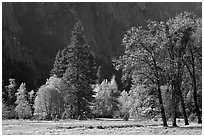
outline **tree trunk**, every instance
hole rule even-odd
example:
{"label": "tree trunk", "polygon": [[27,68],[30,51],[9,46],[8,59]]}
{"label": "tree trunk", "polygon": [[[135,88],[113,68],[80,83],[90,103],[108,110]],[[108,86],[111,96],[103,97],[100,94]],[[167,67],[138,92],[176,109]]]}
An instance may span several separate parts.
{"label": "tree trunk", "polygon": [[177,109],[176,111],[177,108],[175,103],[175,99],[173,99],[174,98],[176,97],[172,97],[172,100],[173,106],[172,119],[172,125],[173,127],[177,127],[176,121],[176,117],[177,113],[176,114]]}
{"label": "tree trunk", "polygon": [[194,62],[192,64],[193,72],[191,72],[189,66],[186,64],[185,64],[190,74],[193,86],[193,99],[194,99],[196,114],[197,112],[198,122],[199,124],[202,123],[201,117],[198,105],[197,100],[197,91],[196,80],[195,73],[195,69],[193,64]]}
{"label": "tree trunk", "polygon": [[76,117],[79,121],[81,117],[80,109],[80,107],[79,96],[78,98],[79,95],[77,93],[77,113]]}
{"label": "tree trunk", "polygon": [[165,112],[162,99],[160,87],[158,89],[158,95],[159,101],[161,112],[163,122],[163,126],[168,126],[167,123]]}
{"label": "tree trunk", "polygon": [[198,105],[197,100],[196,90],[194,89],[193,97],[194,97],[195,106],[198,119],[198,124],[201,124],[202,122],[200,112]]}
{"label": "tree trunk", "polygon": [[185,125],[189,125],[188,120],[187,114],[186,113],[184,100],[181,92],[180,91],[180,96],[182,109],[185,123]]}
{"label": "tree trunk", "polygon": [[190,50],[191,52],[192,66],[193,72],[192,76],[193,86],[194,90],[193,91],[193,95],[195,106],[196,111],[198,119],[198,122],[199,124],[202,123],[201,117],[198,105],[197,98],[197,91],[196,78],[195,69],[195,65],[194,58],[192,50]]}
{"label": "tree trunk", "polygon": [[200,112],[198,105],[197,98],[197,90],[196,83],[196,79],[194,76],[193,81],[193,88],[194,86],[193,96],[195,105],[195,109],[197,114],[198,122],[199,124],[202,123]]}
{"label": "tree trunk", "polygon": [[176,111],[173,112],[172,121],[172,126],[174,127],[178,127],[176,123]]}
{"label": "tree trunk", "polygon": [[173,127],[177,127],[176,120],[177,111],[176,98],[175,83],[176,85],[175,80],[175,76],[173,76],[172,87],[172,106],[173,110],[172,115],[172,125]]}
{"label": "tree trunk", "polygon": [[178,61],[177,65],[178,64],[177,68],[177,72],[176,83],[175,82],[176,86],[176,90],[178,93],[181,103],[182,111],[183,111],[183,115],[185,123],[185,125],[189,125],[187,115],[186,113],[184,101],[181,89],[182,83],[182,78],[183,74],[184,66],[182,62],[182,58],[181,60],[183,54],[185,53],[186,45],[187,43],[183,44],[181,44],[183,48],[180,48],[178,51]]}
{"label": "tree trunk", "polygon": [[[177,89],[181,103],[182,110],[184,119],[185,125],[189,125],[188,120],[188,118],[186,112],[184,100],[181,89],[182,82],[182,78],[183,72],[182,71],[178,71],[177,80]],[[182,66],[180,62],[178,63],[180,68],[179,70],[183,70],[183,64]]]}
{"label": "tree trunk", "polygon": [[155,75],[157,79],[156,84],[157,84],[158,96],[159,100],[159,104],[161,112],[163,122],[163,126],[167,126],[166,127],[168,126],[167,123],[165,112],[162,99],[161,91],[160,84],[159,73],[156,67],[157,65],[155,59],[152,61],[154,62],[155,70]]}

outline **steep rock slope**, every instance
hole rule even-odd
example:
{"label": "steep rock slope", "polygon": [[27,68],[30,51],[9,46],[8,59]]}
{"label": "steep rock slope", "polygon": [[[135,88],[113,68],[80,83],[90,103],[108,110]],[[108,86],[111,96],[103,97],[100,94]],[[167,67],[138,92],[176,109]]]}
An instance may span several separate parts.
{"label": "steep rock slope", "polygon": [[[116,73],[111,65],[111,59],[120,55],[123,53],[123,48],[121,45],[121,41],[126,30],[133,26],[145,25],[147,19],[156,20],[165,20],[183,11],[193,11],[199,16],[201,16],[202,7],[201,3],[133,3],[2,3],[2,19],[3,21],[2,26],[3,30],[2,31],[3,71],[3,79],[6,83],[9,78],[13,77],[17,79],[17,82],[27,82],[29,88],[35,88],[45,81],[48,76],[53,64],[57,51],[69,44],[71,31],[75,23],[79,20],[81,21],[84,27],[84,31],[87,41],[91,46],[93,54],[97,57],[97,64],[101,66],[101,74],[103,78],[110,78],[113,73]],[[119,74],[116,74],[118,82],[120,78]]]}

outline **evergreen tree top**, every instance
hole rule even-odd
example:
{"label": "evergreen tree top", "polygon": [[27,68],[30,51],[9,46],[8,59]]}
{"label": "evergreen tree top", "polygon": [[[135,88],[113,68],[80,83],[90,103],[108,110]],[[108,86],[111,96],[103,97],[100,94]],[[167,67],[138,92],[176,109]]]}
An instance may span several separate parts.
{"label": "evergreen tree top", "polygon": [[9,88],[15,88],[17,86],[15,80],[16,79],[10,78],[9,81],[10,85],[6,86]]}
{"label": "evergreen tree top", "polygon": [[83,47],[81,46],[89,47],[89,46],[86,41],[85,36],[84,38],[83,31],[84,29],[81,23],[82,22],[77,22],[75,26],[74,27],[73,31],[71,33],[71,37],[72,35],[70,45],[67,46],[69,47],[73,47],[71,46],[76,47],[76,46],[79,47]]}
{"label": "evergreen tree top", "polygon": [[22,83],[17,91],[19,92],[15,94],[23,93],[26,94],[26,84],[24,83]]}
{"label": "evergreen tree top", "polygon": [[32,90],[28,93],[30,97],[34,97],[35,92],[36,91]]}
{"label": "evergreen tree top", "polygon": [[17,99],[15,103],[17,104],[21,103],[25,103],[27,101],[27,97],[26,84],[24,83],[22,83],[17,91],[19,92],[16,93]]}

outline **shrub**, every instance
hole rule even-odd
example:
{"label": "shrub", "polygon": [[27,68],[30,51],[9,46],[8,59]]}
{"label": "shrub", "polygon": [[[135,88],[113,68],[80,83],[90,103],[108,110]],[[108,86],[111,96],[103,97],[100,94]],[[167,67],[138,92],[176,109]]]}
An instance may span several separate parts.
{"label": "shrub", "polygon": [[14,107],[9,107],[4,104],[2,104],[2,119],[13,119],[17,118],[17,115],[15,109],[14,111]]}
{"label": "shrub", "polygon": [[96,85],[95,89],[93,90],[96,92],[94,108],[93,107],[94,114],[98,117],[114,117],[114,113],[115,115],[119,109],[119,104],[118,100],[117,100],[120,94],[118,90],[117,85],[115,81],[115,80],[114,76],[113,79],[109,82],[106,80],[102,80],[104,81],[100,84]]}
{"label": "shrub", "polygon": [[13,106],[7,106],[6,102],[3,100],[2,103],[2,119],[15,119],[17,116]]}
{"label": "shrub", "polygon": [[196,114],[193,113],[191,114],[190,115],[188,118],[190,122],[195,122],[197,118]]}
{"label": "shrub", "polygon": [[130,115],[129,114],[131,100],[130,97],[129,97],[127,92],[125,91],[124,90],[121,94],[121,95],[118,100],[119,100],[120,106],[121,117],[126,121],[128,120]]}
{"label": "shrub", "polygon": [[7,107],[5,103],[3,101],[2,106],[2,119],[6,119],[7,111],[8,108]]}
{"label": "shrub", "polygon": [[35,103],[34,106],[35,110],[34,113],[35,117],[37,117],[41,119],[54,119],[56,116],[61,117],[61,116],[63,112],[63,106],[64,104],[63,99],[61,95],[55,88],[51,87],[48,86],[50,85],[44,85],[42,86],[41,86],[37,93],[37,95],[35,99]]}
{"label": "shrub", "polygon": [[130,117],[140,117],[153,118],[159,114],[159,109],[157,100],[155,95],[154,88],[151,88],[141,84],[139,84],[134,86],[133,86],[131,90],[130,91],[129,96],[131,102],[130,105]]}

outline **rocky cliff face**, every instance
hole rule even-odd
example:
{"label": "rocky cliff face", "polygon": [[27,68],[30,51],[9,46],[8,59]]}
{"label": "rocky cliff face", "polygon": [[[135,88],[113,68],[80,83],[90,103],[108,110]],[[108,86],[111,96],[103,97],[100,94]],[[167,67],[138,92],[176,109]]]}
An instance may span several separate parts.
{"label": "rocky cliff face", "polygon": [[42,84],[49,75],[49,71],[51,70],[57,51],[69,44],[71,31],[75,23],[79,20],[81,21],[84,27],[84,31],[87,42],[91,45],[92,51],[97,58],[97,63],[102,66],[101,71],[103,78],[109,78],[115,72],[111,64],[111,59],[122,54],[124,49],[121,45],[121,41],[126,30],[133,26],[145,25],[147,19],[156,20],[165,20],[183,11],[190,11],[194,12],[199,16],[201,16],[202,7],[201,3],[2,3],[2,43],[3,59],[2,57],[3,65],[3,79],[5,82],[12,77],[17,79],[17,82],[26,82],[30,88],[34,88]]}

